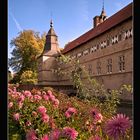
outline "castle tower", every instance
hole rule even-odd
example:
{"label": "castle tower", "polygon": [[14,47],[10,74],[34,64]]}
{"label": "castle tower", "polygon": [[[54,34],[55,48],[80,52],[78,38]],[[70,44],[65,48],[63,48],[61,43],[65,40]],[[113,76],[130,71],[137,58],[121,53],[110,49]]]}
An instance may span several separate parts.
{"label": "castle tower", "polygon": [[50,29],[47,34],[46,36],[46,40],[44,48],[43,55],[54,55],[59,53],[60,51],[58,43],[58,38],[55,32],[53,27],[53,23],[51,19],[50,24]]}
{"label": "castle tower", "polygon": [[100,24],[100,23],[104,22],[107,18],[106,13],[104,9],[104,0],[103,1],[103,5],[102,10],[100,16],[95,16],[93,19],[93,26],[94,28]]}
{"label": "castle tower", "polygon": [[53,27],[53,23],[51,19],[50,24],[50,28],[46,36],[46,39],[43,52],[41,56],[38,59],[38,84],[41,85],[53,85],[54,82],[54,86],[57,81],[55,76],[52,72],[53,68],[54,69],[56,65],[56,57],[60,54],[60,50],[58,42],[58,38],[55,32]]}
{"label": "castle tower", "polygon": [[107,17],[104,9],[104,2],[103,0],[103,5],[100,17],[100,23],[104,22],[105,21]]}

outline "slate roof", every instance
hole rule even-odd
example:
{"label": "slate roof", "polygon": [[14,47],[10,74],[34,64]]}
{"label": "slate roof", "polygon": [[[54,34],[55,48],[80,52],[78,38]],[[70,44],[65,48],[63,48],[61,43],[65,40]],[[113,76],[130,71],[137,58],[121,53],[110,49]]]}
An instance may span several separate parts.
{"label": "slate roof", "polygon": [[110,29],[114,27],[120,23],[132,17],[132,3],[131,3],[125,7],[107,19],[105,21],[94,28],[93,28],[84,34],[79,37],[68,44],[66,46],[62,52],[62,54],[64,54],[74,49],[84,43],[100,35]]}

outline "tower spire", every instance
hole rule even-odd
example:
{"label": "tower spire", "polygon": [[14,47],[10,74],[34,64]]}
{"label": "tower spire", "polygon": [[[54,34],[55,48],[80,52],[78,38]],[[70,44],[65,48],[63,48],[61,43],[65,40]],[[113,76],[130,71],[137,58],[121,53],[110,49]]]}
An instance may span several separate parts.
{"label": "tower spire", "polygon": [[102,11],[104,11],[104,0],[103,1]]}
{"label": "tower spire", "polygon": [[52,16],[52,12],[51,10],[50,17],[51,15],[50,25],[51,29],[53,26]]}
{"label": "tower spire", "polygon": [[103,4],[102,6],[101,17],[106,17],[106,14],[104,8],[104,0],[103,1],[102,5]]}
{"label": "tower spire", "polygon": [[53,22],[51,18],[50,25],[51,29],[53,26]]}

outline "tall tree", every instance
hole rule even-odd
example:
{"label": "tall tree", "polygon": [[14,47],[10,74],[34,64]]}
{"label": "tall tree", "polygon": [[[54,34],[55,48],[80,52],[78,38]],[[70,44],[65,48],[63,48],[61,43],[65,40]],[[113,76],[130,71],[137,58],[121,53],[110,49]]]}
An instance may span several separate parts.
{"label": "tall tree", "polygon": [[9,60],[9,65],[15,72],[22,73],[24,71],[29,70],[36,71],[37,69],[37,61],[36,61],[38,57],[42,53],[45,41],[45,39],[46,33],[43,33],[40,37],[39,33],[32,30],[25,30],[21,32],[19,32],[19,35],[15,38],[11,40],[11,46],[15,46],[15,47],[12,52],[12,56]]}

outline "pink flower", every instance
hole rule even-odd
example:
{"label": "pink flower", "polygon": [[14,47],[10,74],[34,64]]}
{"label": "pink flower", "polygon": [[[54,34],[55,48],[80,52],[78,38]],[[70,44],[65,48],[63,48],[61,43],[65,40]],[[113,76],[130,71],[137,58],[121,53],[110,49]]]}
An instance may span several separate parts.
{"label": "pink flower", "polygon": [[41,95],[41,92],[39,91],[37,91],[37,95]]}
{"label": "pink flower", "polygon": [[32,129],[28,131],[26,135],[26,140],[37,140],[37,139],[36,135],[35,130]]}
{"label": "pink flower", "polygon": [[74,108],[71,107],[69,108],[68,109],[65,113],[65,115],[67,118],[72,117],[70,116],[74,114],[78,111]]}
{"label": "pink flower", "polygon": [[26,97],[30,97],[32,95],[30,91],[26,90],[25,92],[24,90],[24,94]]}
{"label": "pink flower", "polygon": [[39,95],[34,95],[34,96],[35,101],[39,101],[43,98]]}
{"label": "pink flower", "polygon": [[53,103],[54,107],[56,107],[57,108],[59,104],[59,100],[57,99],[53,99]]}
{"label": "pink flower", "polygon": [[19,99],[18,97],[18,102],[23,102],[25,98],[24,95],[20,95]]}
{"label": "pink flower", "polygon": [[13,92],[17,92],[16,87],[14,87],[13,90]]}
{"label": "pink flower", "polygon": [[49,120],[49,124],[52,129],[54,129],[56,126],[53,118],[51,117]]}
{"label": "pink flower", "polygon": [[27,98],[32,102],[34,102],[34,96],[32,95],[29,97]]}
{"label": "pink flower", "polygon": [[48,96],[51,101],[52,101],[56,98],[55,97],[49,89],[47,92],[47,94]]}
{"label": "pink flower", "polygon": [[44,135],[41,139],[42,140],[49,140],[48,135]]}
{"label": "pink flower", "polygon": [[107,136],[113,137],[111,138],[117,139],[121,136],[125,136],[126,130],[130,128],[131,126],[131,120],[130,122],[129,117],[124,116],[126,115],[121,114],[117,114],[117,115],[113,117],[107,121],[105,129],[107,134],[109,135]]}
{"label": "pink flower", "polygon": [[97,123],[101,123],[103,119],[103,117],[101,113],[96,109],[92,109],[91,112],[92,117],[93,117],[95,125]]}
{"label": "pink flower", "polygon": [[50,95],[49,97],[50,101],[52,101],[56,98],[55,97],[54,95]]}
{"label": "pink flower", "polygon": [[50,97],[52,95],[52,91],[50,90],[48,90],[47,93]]}
{"label": "pink flower", "polygon": [[10,94],[14,91],[12,89],[8,88],[9,95]]}
{"label": "pink flower", "polygon": [[23,104],[24,103],[20,102],[18,104],[20,110],[22,108]]}
{"label": "pink flower", "polygon": [[37,111],[41,114],[47,113],[46,112],[46,108],[43,106],[39,106],[37,109]]}
{"label": "pink flower", "polygon": [[74,129],[69,127],[65,127],[63,130],[61,135],[63,136],[61,137],[67,138],[71,140],[76,140],[77,135],[78,137],[78,132]]}
{"label": "pink flower", "polygon": [[18,121],[20,116],[20,115],[21,114],[17,113],[13,115],[14,120]]}
{"label": "pink flower", "polygon": [[46,92],[44,91],[42,91],[42,95],[46,95]]}
{"label": "pink flower", "polygon": [[13,106],[13,102],[11,102],[8,104],[8,108],[11,108]]}
{"label": "pink flower", "polygon": [[26,123],[26,126],[30,126],[31,124],[30,120],[29,122],[28,120]]}
{"label": "pink flower", "polygon": [[97,136],[93,136],[88,139],[90,140],[102,140],[101,137]]}
{"label": "pink flower", "polygon": [[49,116],[46,114],[42,114],[42,118],[41,118],[44,123],[48,123],[49,121]]}
{"label": "pink flower", "polygon": [[57,129],[53,130],[50,134],[50,136],[49,139],[52,140],[59,140],[60,135],[60,131]]}
{"label": "pink flower", "polygon": [[49,99],[48,95],[43,95],[44,100],[48,101]]}
{"label": "pink flower", "polygon": [[37,112],[33,111],[32,114],[34,117],[37,116]]}

